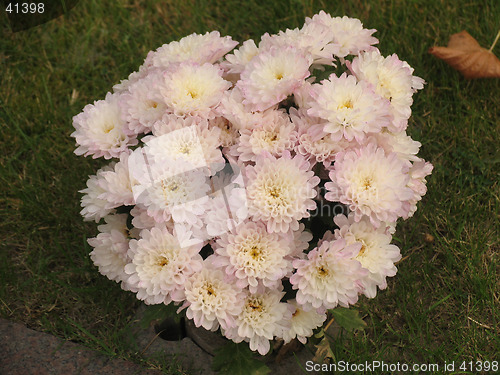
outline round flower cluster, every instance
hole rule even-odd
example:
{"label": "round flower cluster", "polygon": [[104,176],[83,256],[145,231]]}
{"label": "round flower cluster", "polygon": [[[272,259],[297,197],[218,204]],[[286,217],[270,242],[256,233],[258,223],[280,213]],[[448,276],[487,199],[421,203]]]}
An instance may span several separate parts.
{"label": "round flower cluster", "polygon": [[[398,219],[411,218],[426,190],[426,180],[433,166],[416,155],[421,145],[406,134],[413,93],[423,88],[424,80],[413,75],[413,69],[395,55],[384,57],[376,47],[375,30],[363,28],[360,20],[320,13],[306,20],[302,28],[263,35],[259,44],[249,39],[236,49],[238,43],[214,31],[203,35],[194,34],[151,51],[139,69],[114,87],[104,98],[88,105],[73,119],[76,154],[114,160],[89,178],[81,203],[83,219],[101,223],[97,237],[87,240],[93,248],[90,257],[101,273],[148,304],[176,304],[196,326],[217,331],[235,342],[247,341],[251,349],[266,354],[274,338],[305,341],[325,321],[327,309],[355,304],[361,294],[372,299],[397,271],[395,264],[401,259],[400,249],[391,243]],[[320,234],[312,221],[321,208],[335,204],[343,212],[330,216],[331,230]]]}

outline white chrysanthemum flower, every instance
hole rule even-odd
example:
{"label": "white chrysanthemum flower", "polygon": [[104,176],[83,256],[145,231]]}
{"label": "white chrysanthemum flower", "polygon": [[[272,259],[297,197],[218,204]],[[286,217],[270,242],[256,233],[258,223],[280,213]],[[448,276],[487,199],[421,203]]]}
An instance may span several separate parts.
{"label": "white chrysanthemum flower", "polygon": [[105,195],[108,193],[103,186],[105,187],[103,173],[112,172],[115,164],[113,163],[98,170],[96,175],[91,175],[87,181],[87,188],[79,191],[79,192],[84,194],[81,200],[81,207],[83,208],[80,212],[86,222],[93,220],[97,223],[104,217],[114,212],[117,205],[110,204],[108,200],[104,199]]}
{"label": "white chrysanthemum flower", "polygon": [[210,200],[203,218],[208,236],[211,237],[216,237],[228,232],[235,228],[245,220],[248,216],[248,205],[246,195],[242,178],[234,175],[222,173],[218,176],[211,177],[210,186],[212,191],[210,195]]}
{"label": "white chrysanthemum flower", "polygon": [[384,149],[386,153],[394,152],[398,155],[401,160],[410,161],[416,161],[420,159],[417,155],[418,154],[421,143],[412,139],[405,131],[394,133],[387,131],[383,131],[373,135],[375,138],[378,145]]}
{"label": "white chrysanthemum flower", "polygon": [[324,195],[328,201],[340,202],[349,206],[350,210],[354,212],[356,221],[360,221],[363,215],[367,215],[374,226],[378,227],[383,222],[393,222],[409,213],[404,203],[412,198],[413,192],[407,185],[409,181],[408,164],[400,159],[396,153],[385,154],[384,150],[372,142],[364,147],[338,153],[334,164],[329,176],[332,181],[325,184],[326,189],[330,191]]}
{"label": "white chrysanthemum flower", "polygon": [[259,48],[254,44],[256,43],[251,39],[244,41],[241,47],[236,50],[231,54],[225,55],[225,61],[222,62],[221,65],[229,74],[239,74],[243,71],[245,67],[259,52]]}
{"label": "white chrysanthemum flower", "polygon": [[287,47],[285,48],[274,48],[260,53],[249,62],[241,74],[241,79],[237,82],[236,87],[240,88],[244,97],[243,103],[251,107],[255,110],[262,111],[271,107],[285,99],[301,86],[306,78],[310,75],[309,68],[312,62],[312,58],[303,54],[303,52],[293,47]]}
{"label": "white chrysanthemum flower", "polygon": [[[126,237],[136,237],[131,234],[132,230],[128,230],[127,222],[128,214],[113,214],[111,215],[107,215],[104,219],[104,224],[102,224],[97,227],[100,233],[111,233],[111,231],[118,231]],[[138,234],[140,233],[136,232],[138,236]]]}
{"label": "white chrysanthemum flower", "polygon": [[307,341],[307,338],[313,335],[313,330],[321,326],[327,318],[327,312],[319,313],[314,309],[307,311],[302,308],[295,300],[290,300],[286,302],[293,307],[293,313],[291,319],[291,326],[290,330],[285,332],[283,338],[284,342],[287,343],[296,338],[303,344],[305,345]]}
{"label": "white chrysanthemum flower", "polygon": [[[233,87],[232,89],[225,92],[220,104],[216,110],[219,115],[225,118],[237,129],[252,129],[262,123],[262,121],[267,111],[262,112],[253,112],[250,107],[245,105],[243,102],[244,98],[241,90],[237,87]],[[270,109],[268,111],[272,111],[275,109]]]}
{"label": "white chrysanthemum flower", "polygon": [[190,62],[194,62],[199,64],[210,63],[214,63],[235,47],[238,43],[229,36],[221,37],[219,31],[212,31],[202,35],[194,33],[183,38],[178,41],[174,41],[163,45],[155,51],[148,54],[145,63],[146,66],[152,66],[158,68],[167,68],[172,64]]}
{"label": "white chrysanthemum flower", "polygon": [[425,81],[421,78],[412,75],[414,70],[406,62],[399,60],[396,54],[384,58],[377,49],[361,54],[353,60],[349,67],[352,73],[360,80],[369,82],[375,89],[376,93],[390,101],[393,120],[388,129],[393,132],[399,132],[405,130],[407,126],[407,122],[411,114],[411,106],[413,102],[412,96],[418,89],[422,89]]}
{"label": "white chrysanthemum flower", "polygon": [[432,164],[422,159],[417,159],[412,165],[409,172],[410,176],[410,180],[408,186],[413,192],[413,196],[407,203],[407,209],[408,213],[402,217],[406,219],[414,214],[417,209],[417,204],[427,192],[426,181],[425,177],[431,174],[433,168]]}
{"label": "white chrysanthemum flower", "polygon": [[108,93],[104,100],[99,100],[84,107],[83,111],[79,114],[73,117],[73,124],[75,131],[70,135],[75,138],[78,147],[75,151],[76,155],[92,156],[94,158],[103,157],[106,159],[117,157],[123,152],[127,151],[128,147],[136,145],[138,141],[134,136],[127,135],[126,124],[122,118],[119,103],[119,95]]}
{"label": "white chrysanthemum flower", "polygon": [[298,111],[294,108],[290,108],[290,116],[291,120],[295,125],[298,130],[298,142],[295,148],[296,153],[304,156],[309,160],[313,162],[318,162],[328,164],[334,160],[337,153],[344,150],[347,146],[348,142],[343,139],[336,141],[332,138],[330,134],[324,131],[324,124],[321,119],[309,116],[305,111],[301,110]]}
{"label": "white chrysanthemum flower", "polygon": [[361,142],[367,133],[378,132],[385,126],[389,126],[391,119],[389,102],[376,94],[366,82],[358,82],[354,76],[347,76],[345,72],[339,78],[333,73],[328,80],[324,80],[319,84],[312,85],[311,94],[312,98],[311,107],[307,112],[309,115],[318,117],[327,121],[324,127],[324,131],[331,134],[333,140],[338,141],[343,137],[350,141],[354,139]]}
{"label": "white chrysanthemum flower", "polygon": [[129,277],[125,272],[125,266],[132,261],[127,255],[129,247],[128,231],[126,223],[127,221],[127,214],[117,214],[104,217],[106,224],[98,226],[99,233],[96,237],[87,239],[87,243],[94,248],[90,254],[90,256],[95,266],[97,266],[101,274],[116,282],[120,282],[125,280]]}
{"label": "white chrysanthemum flower", "polygon": [[219,147],[220,146],[221,130],[217,127],[210,127],[208,122],[203,119],[186,118],[186,119],[179,118],[174,115],[165,115],[162,120],[154,124],[152,129],[154,137],[144,139],[148,148],[148,153],[152,155],[156,162],[176,163],[179,160],[185,161],[194,167],[201,168],[208,168],[212,174],[221,169],[225,162]]}
{"label": "white chrysanthemum flower", "polygon": [[333,36],[333,31],[328,27],[319,23],[306,23],[301,29],[297,29],[282,31],[275,35],[264,34],[258,47],[262,51],[268,50],[274,47],[284,47],[291,46],[300,49],[307,55],[312,57],[314,65],[333,65],[333,54],[338,51],[338,47],[331,43]]}
{"label": "white chrysanthemum flower", "polygon": [[187,319],[192,319],[197,327],[202,327],[208,330],[216,331],[220,325],[224,330],[235,326],[235,322],[236,316],[240,315],[242,309],[244,294],[242,290],[226,279],[222,270],[214,268],[211,264],[216,257],[212,255],[204,261],[204,266],[202,270],[190,276],[184,285],[183,299],[186,300],[180,309],[187,307],[186,313]]}
{"label": "white chrysanthemum flower", "polygon": [[143,204],[147,209],[148,214],[154,218],[159,223],[167,221],[171,219],[177,223],[185,223],[199,227],[202,225],[201,216],[205,211],[210,189],[204,173],[197,170],[183,170],[180,167],[181,173],[173,173],[175,170],[167,168],[165,175],[156,177],[143,193],[136,198],[137,202]]}
{"label": "white chrysanthemum flower", "polygon": [[334,308],[338,305],[345,307],[356,303],[358,299],[358,294],[361,290],[358,280],[366,273],[357,260],[352,259],[355,253],[359,252],[361,244],[346,245],[346,240],[341,239],[334,241],[323,241],[320,246],[307,253],[307,259],[298,259],[293,262],[293,266],[297,269],[294,275],[289,279],[293,289],[297,289],[296,301],[306,310],[323,308],[328,309]]}
{"label": "white chrysanthemum flower", "polygon": [[[156,226],[156,222],[153,217],[149,216],[147,212],[147,208],[141,204],[136,204],[129,213],[132,215],[132,224],[135,228],[142,229],[150,229]],[[173,229],[173,225],[168,227],[168,222],[166,222],[167,227],[171,230]]]}
{"label": "white chrysanthemum flower", "polygon": [[217,106],[222,98],[223,93],[232,85],[221,77],[222,71],[215,66],[208,63],[201,65],[190,63],[185,63],[176,66],[165,73],[164,81],[161,83],[160,90],[166,104],[172,112],[181,117],[187,115],[211,118],[215,117],[213,109]]}
{"label": "white chrysanthemum flower", "polygon": [[130,255],[133,261],[125,266],[125,271],[129,276],[128,282],[137,292],[137,298],[151,304],[170,303],[172,299],[172,294],[179,289],[183,289],[188,277],[197,272],[201,271],[203,264],[203,259],[199,254],[202,244],[183,248],[179,244],[183,240],[173,235],[165,228],[154,227],[150,230],[145,229],[140,233],[141,239],[130,241]]}
{"label": "white chrysanthemum flower", "polygon": [[207,119],[201,117],[195,116],[190,116],[180,117],[174,114],[170,113],[165,113],[162,118],[154,123],[151,128],[152,135],[148,135],[141,140],[146,143],[155,137],[159,137],[167,134],[171,132],[185,128],[191,128],[200,125],[202,127],[208,123]]}
{"label": "white chrysanthemum flower", "polygon": [[120,156],[120,161],[114,164],[113,170],[104,171],[99,175],[102,177],[99,182],[105,192],[98,197],[107,200],[111,206],[118,207],[124,205],[129,206],[134,204],[135,202],[132,190],[132,184],[138,183],[129,175],[128,164],[128,159],[129,155],[123,152]]}
{"label": "white chrysanthemum flower", "polygon": [[227,148],[237,143],[239,136],[239,132],[230,121],[223,117],[217,117],[209,122],[209,128],[216,128],[220,129],[219,140],[220,145],[224,148]]}
{"label": "white chrysanthemum flower", "polygon": [[247,166],[245,172],[248,182],[246,187],[249,206],[249,213],[255,221],[261,220],[266,223],[268,232],[286,232],[299,229],[298,220],[311,216],[308,211],[315,209],[316,204],[312,199],[318,193],[313,189],[320,181],[319,177],[315,176],[314,172],[310,171],[310,165],[302,156],[296,155],[293,159],[287,151],[278,160],[271,155],[261,156],[257,158],[255,166]]}
{"label": "white chrysanthemum flower", "polygon": [[238,144],[231,149],[231,154],[238,157],[242,161],[255,161],[258,155],[267,152],[276,157],[280,157],[285,150],[292,150],[297,142],[297,133],[295,130],[295,125],[291,122],[289,117],[285,112],[278,110],[267,111],[263,117],[262,122],[259,126],[252,129],[244,129],[240,130],[240,136]]}
{"label": "white chrysanthemum flower", "polygon": [[[222,195],[218,195],[215,197],[211,197],[203,218],[207,235],[210,238],[216,237],[221,235],[237,225],[240,220],[231,209],[228,205],[227,200],[227,196]],[[229,188],[231,192],[232,193],[234,189]]]}
{"label": "white chrysanthemum flower", "polygon": [[329,133],[324,133],[324,135],[318,139],[314,139],[309,132],[300,133],[298,140],[298,144],[296,148],[296,152],[304,156],[309,160],[310,159],[316,162],[322,162],[328,164],[334,160],[336,154],[345,149],[342,146],[343,141],[334,141]]}
{"label": "white chrysanthemum flower", "polygon": [[242,289],[248,286],[251,293],[257,292],[259,286],[263,286],[271,288],[275,288],[281,284],[281,279],[292,270],[292,265],[290,260],[286,258],[290,251],[289,243],[281,235],[274,233],[268,233],[264,224],[255,222],[247,222],[236,227],[234,231],[230,233],[224,234],[217,241],[217,248],[215,251],[219,256],[217,259],[217,265],[225,267],[227,275],[235,276],[235,285]]}
{"label": "white chrysanthemum flower", "polygon": [[346,16],[342,17],[333,17],[321,10],[320,13],[313,16],[312,19],[306,18],[306,24],[318,23],[327,26],[332,32],[332,42],[336,48],[334,54],[339,57],[343,58],[350,54],[355,55],[362,51],[369,49],[373,45],[378,43],[378,40],[371,35],[377,30],[373,29],[365,29],[359,19],[351,18]]}
{"label": "white chrysanthemum flower", "polygon": [[163,71],[155,70],[150,73],[129,86],[128,91],[124,92],[120,97],[120,104],[123,117],[130,132],[134,134],[139,134],[144,132],[148,132],[151,127],[156,121],[160,120],[167,110],[167,107],[157,85],[163,77]]}
{"label": "white chrysanthemum flower", "polygon": [[392,236],[388,234],[385,227],[374,228],[367,217],[363,217],[359,222],[355,222],[353,213],[348,216],[340,215],[335,216],[334,221],[339,228],[335,232],[335,237],[345,239],[348,244],[361,243],[361,248],[354,258],[361,263],[362,267],[368,270],[366,276],[360,279],[363,286],[363,293],[369,298],[375,298],[377,291],[377,287],[382,290],[387,287],[386,277],[392,277],[396,275],[397,271],[395,263],[401,259],[400,249],[395,245],[391,244]]}
{"label": "white chrysanthemum flower", "polygon": [[264,355],[268,353],[270,349],[270,342],[275,336],[279,337],[283,337],[284,332],[289,330],[289,320],[291,313],[288,304],[279,302],[285,293],[278,290],[269,289],[261,293],[254,294],[248,293],[245,298],[241,314],[237,316],[236,323],[236,327],[224,331],[225,336],[237,343],[243,341],[249,342],[249,346],[251,350],[260,352],[259,354]]}
{"label": "white chrysanthemum flower", "polygon": [[309,243],[313,238],[312,234],[309,231],[305,230],[305,226],[304,222],[299,224],[299,229],[294,231],[289,231],[285,236],[289,244],[290,249],[289,253],[289,257],[294,258],[301,258],[305,257],[304,250],[308,249]]}
{"label": "white chrysanthemum flower", "polygon": [[294,93],[293,99],[296,108],[292,106],[289,110],[297,108],[302,113],[307,114],[307,110],[310,108],[311,98],[311,94],[310,96],[312,86],[311,79],[305,81],[303,85],[297,89]]}
{"label": "white chrysanthemum flower", "polygon": [[113,93],[118,94],[120,94],[126,92],[132,84],[147,76],[151,69],[147,68],[144,64],[139,67],[138,71],[133,71],[135,72],[130,73],[127,79],[121,80],[120,83],[114,85],[113,88]]}

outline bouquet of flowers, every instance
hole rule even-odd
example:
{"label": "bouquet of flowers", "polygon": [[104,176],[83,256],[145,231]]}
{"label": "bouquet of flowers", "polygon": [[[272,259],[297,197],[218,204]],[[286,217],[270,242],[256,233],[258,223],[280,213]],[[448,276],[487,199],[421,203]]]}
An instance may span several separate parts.
{"label": "bouquet of flowers", "polygon": [[[328,309],[356,304],[360,295],[372,298],[387,285],[386,278],[397,274],[395,263],[401,259],[399,248],[391,243],[398,218],[411,218],[426,190],[426,179],[433,166],[416,155],[421,145],[406,134],[413,93],[423,88],[424,80],[413,75],[413,69],[396,55],[384,57],[377,48],[373,29],[365,29],[358,19],[331,16],[323,11],[306,20],[302,28],[263,35],[258,44],[248,39],[236,50],[237,42],[214,31],[203,35],[194,34],[162,46],[148,54],[142,66],[103,98],[88,105],[73,119],[76,154],[113,160],[89,178],[81,203],[83,219],[97,222],[99,234],[87,241],[93,248],[90,257],[101,273],[147,304],[174,304],[198,327],[220,332],[233,342],[248,342],[250,349],[264,355],[270,350],[270,341],[276,338],[288,342],[295,338],[304,343],[324,323]],[[326,208],[332,208],[335,215],[322,215],[331,231],[313,221]]]}

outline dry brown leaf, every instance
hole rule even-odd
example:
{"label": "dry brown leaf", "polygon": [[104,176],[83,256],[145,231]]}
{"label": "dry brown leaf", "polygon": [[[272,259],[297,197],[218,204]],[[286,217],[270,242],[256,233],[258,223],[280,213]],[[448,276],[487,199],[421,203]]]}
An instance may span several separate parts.
{"label": "dry brown leaf", "polygon": [[431,47],[428,52],[443,60],[455,69],[459,71],[466,79],[481,78],[500,78],[500,61],[491,51],[481,47],[477,41],[465,30],[459,33],[453,34],[450,38],[447,47]]}

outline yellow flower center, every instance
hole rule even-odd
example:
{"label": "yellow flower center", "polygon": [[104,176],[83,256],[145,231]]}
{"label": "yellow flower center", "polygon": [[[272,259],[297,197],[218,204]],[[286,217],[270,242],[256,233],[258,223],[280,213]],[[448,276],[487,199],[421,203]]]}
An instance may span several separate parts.
{"label": "yellow flower center", "polygon": [[114,124],[108,124],[110,123],[104,125],[106,126],[103,127],[103,131],[106,135],[107,134],[112,130],[114,129]]}
{"label": "yellow flower center", "polygon": [[160,256],[157,261],[157,265],[160,265],[158,266],[163,267],[169,264],[169,262],[168,258],[164,256]]}
{"label": "yellow flower center", "polygon": [[262,252],[260,248],[254,245],[250,250],[250,256],[255,260],[256,260],[261,256]]}
{"label": "yellow flower center", "polygon": [[280,198],[281,196],[281,189],[274,187],[269,187],[267,191],[270,196],[275,200]]}
{"label": "yellow flower center", "polygon": [[365,178],[362,183],[362,186],[364,190],[369,190],[372,186],[373,181],[371,177],[365,177]]}
{"label": "yellow flower center", "polygon": [[214,295],[215,297],[215,292],[212,284],[208,283],[205,286],[206,290],[208,295]]}
{"label": "yellow flower center", "polygon": [[353,104],[351,100],[349,99],[345,101],[337,107],[338,110],[345,109],[351,109],[353,108]]}
{"label": "yellow flower center", "polygon": [[364,240],[360,239],[356,239],[356,241],[361,243],[362,245],[362,246],[358,254],[355,258],[355,259],[359,260],[363,258],[363,257],[367,255],[366,253],[367,247],[366,243]]}
{"label": "yellow flower center", "polygon": [[192,89],[190,89],[187,94],[193,99],[194,99],[198,98],[199,94],[199,93]]}
{"label": "yellow flower center", "polygon": [[321,266],[317,268],[318,273],[321,277],[325,277],[328,276],[329,273],[327,269],[326,269],[322,266]]}
{"label": "yellow flower center", "polygon": [[263,307],[260,301],[252,300],[246,305],[250,308],[251,311],[261,312],[263,311]]}

